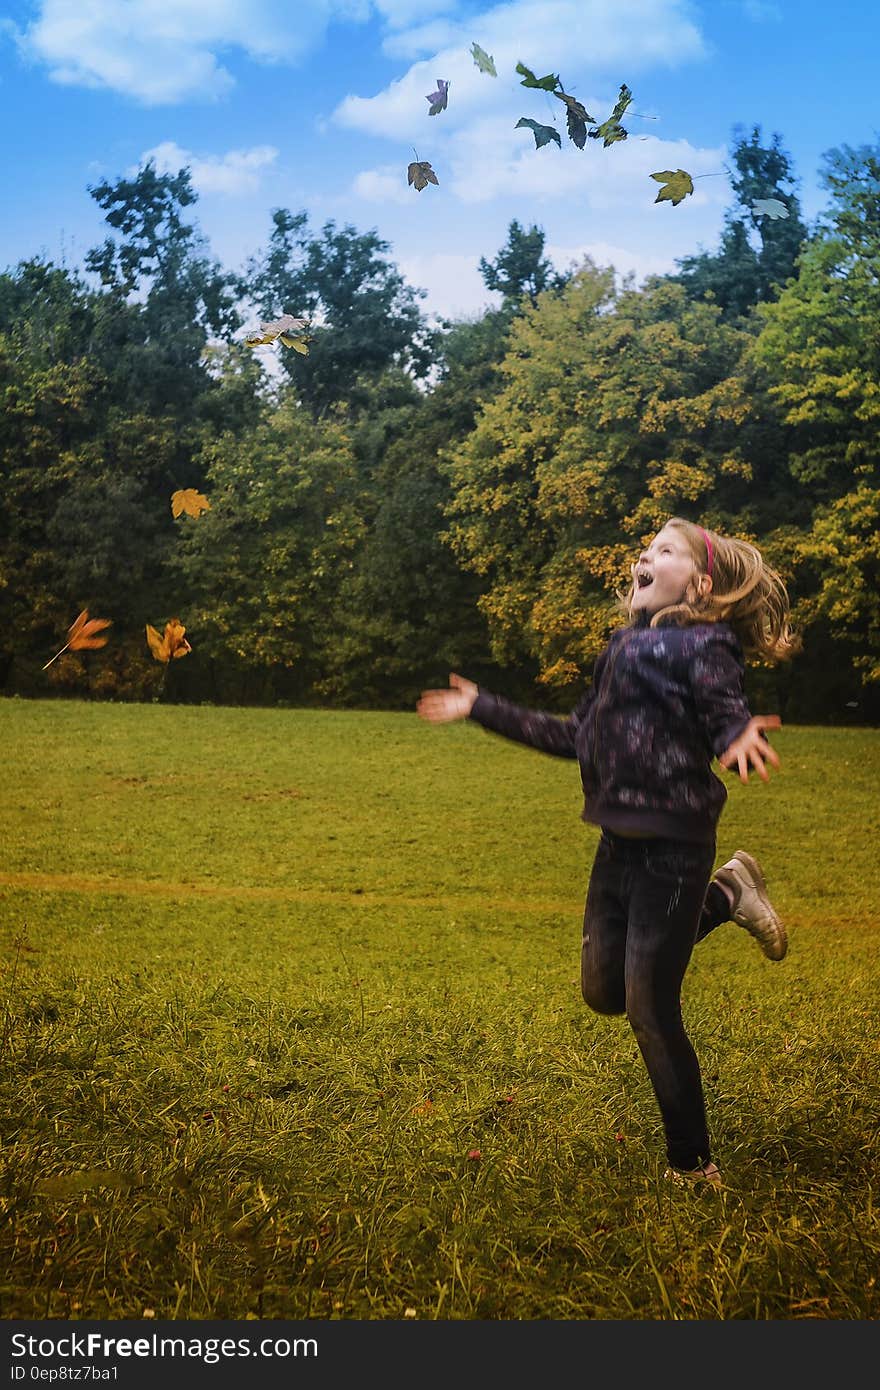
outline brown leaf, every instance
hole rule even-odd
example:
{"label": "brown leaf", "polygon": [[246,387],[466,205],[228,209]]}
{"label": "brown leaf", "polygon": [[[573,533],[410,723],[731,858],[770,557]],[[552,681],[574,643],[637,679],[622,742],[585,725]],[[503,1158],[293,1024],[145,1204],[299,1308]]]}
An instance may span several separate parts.
{"label": "brown leaf", "polygon": [[99,619],[88,619],[88,609],[84,609],[77,617],[68,629],[68,640],[64,647],[41,668],[45,671],[64,651],[71,650],[98,649],[106,645],[108,637],[96,635],[113,624],[111,620]]}
{"label": "brown leaf", "polygon": [[198,517],[203,512],[211,509],[209,501],[203,494],[192,488],[179,489],[172,494],[171,501],[172,516],[177,519],[183,512],[192,517]]}
{"label": "brown leaf", "polygon": [[420,191],[426,187],[429,182],[435,185],[440,184],[429,161],[413,161],[408,165],[407,176],[409,185],[415,187],[416,191]]}
{"label": "brown leaf", "polygon": [[147,624],[145,630],[148,643],[154,658],[165,663],[172,659],[184,656],[193,650],[184,635],[186,630],[178,618],[173,618],[166,624],[164,634],[160,634],[155,628]]}

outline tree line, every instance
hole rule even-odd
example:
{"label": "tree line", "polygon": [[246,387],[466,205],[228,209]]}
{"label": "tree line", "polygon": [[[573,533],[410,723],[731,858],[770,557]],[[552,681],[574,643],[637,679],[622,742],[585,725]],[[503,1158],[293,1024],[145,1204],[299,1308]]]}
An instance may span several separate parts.
{"label": "tree line", "polygon": [[[791,157],[757,128],[735,132],[730,171],[732,198],[719,244],[638,285],[588,261],[561,273],[545,257],[543,231],[512,221],[505,245],[479,269],[501,304],[469,319],[432,325],[377,234],[276,209],[265,248],[236,273],[214,261],[188,211],[196,200],[188,171],[161,175],[154,166],[89,191],[104,212],[109,234],[77,270],[35,257],[0,275],[0,688],[6,694],[403,708],[453,668],[517,697],[562,710],[573,704],[615,619],[614,598],[638,545],[672,513],[755,541],[787,580],[804,649],[789,667],[749,672],[755,698],[773,699],[787,719],[876,722],[880,701],[878,422],[880,410],[880,146],[828,152],[820,174],[828,203],[813,227],[803,221]],[[276,375],[241,340],[249,316],[307,315],[312,337],[307,355],[282,350]],[[81,608],[113,622],[107,647],[46,663]],[[175,617],[184,622],[193,652],[163,667],[152,658],[143,633]],[[197,518],[171,515],[170,493],[184,487],[204,492],[211,508]],[[756,213],[754,201],[774,196],[789,209],[785,218]]]}

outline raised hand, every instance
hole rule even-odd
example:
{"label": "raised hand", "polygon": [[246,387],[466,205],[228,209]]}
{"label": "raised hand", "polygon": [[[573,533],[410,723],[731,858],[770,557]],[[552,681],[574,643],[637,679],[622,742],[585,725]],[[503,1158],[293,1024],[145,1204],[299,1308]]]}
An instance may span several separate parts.
{"label": "raised hand", "polygon": [[424,691],[416,706],[417,712],[420,717],[430,722],[448,722],[465,718],[469,715],[479,692],[478,685],[452,672],[449,677],[449,689],[437,689]]}
{"label": "raised hand", "polygon": [[762,735],[764,729],[781,727],[781,718],[775,715],[753,716],[742,732],[719,757],[718,761],[724,767],[730,770],[737,764],[741,782],[747,783],[750,769],[749,762],[764,782],[769,781],[769,775],[765,764],[765,760],[778,769],[780,765],[779,756]]}

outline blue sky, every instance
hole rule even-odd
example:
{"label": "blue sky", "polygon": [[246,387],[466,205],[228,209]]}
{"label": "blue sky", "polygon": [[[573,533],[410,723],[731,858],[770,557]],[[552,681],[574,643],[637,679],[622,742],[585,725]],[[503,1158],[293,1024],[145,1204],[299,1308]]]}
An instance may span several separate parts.
{"label": "blue sky", "polygon": [[[409,281],[428,290],[425,310],[442,316],[475,313],[490,300],[476,269],[481,254],[491,258],[503,244],[510,219],[542,226],[553,259],[562,267],[585,256],[637,275],[674,268],[675,258],[715,244],[729,194],[725,176],[699,179],[696,194],[676,207],[654,203],[653,170],[681,167],[695,175],[721,172],[734,124],[778,132],[794,160],[806,215],[815,218],[825,201],[817,175],[823,152],[836,145],[874,143],[880,138],[880,113],[876,105],[880,12],[873,0],[700,0],[511,0],[495,5],[466,0],[10,0],[0,12],[0,68],[5,204],[0,235],[0,268],[37,254],[75,265],[106,230],[87,185],[129,173],[151,154],[162,167],[190,166],[200,198],[194,213],[216,257],[234,269],[266,243],[272,208],[306,209],[316,230],[328,219],[380,232]],[[568,140],[536,151],[530,132],[513,128],[522,114],[546,123],[563,110],[555,99],[519,86],[517,60],[541,75],[552,70],[600,121],[609,113],[623,81],[634,93],[629,140],[606,151],[595,141],[579,152]],[[414,153],[432,162],[441,183],[418,192],[406,185],[406,167]],[[450,81],[448,110],[430,118],[426,98],[440,76]],[[474,40],[495,57],[498,78],[479,73],[468,50]]]}

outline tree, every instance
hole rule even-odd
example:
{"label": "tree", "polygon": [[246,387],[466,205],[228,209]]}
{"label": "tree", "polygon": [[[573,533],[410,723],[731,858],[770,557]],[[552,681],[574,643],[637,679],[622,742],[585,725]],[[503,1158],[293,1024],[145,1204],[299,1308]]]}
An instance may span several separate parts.
{"label": "tree", "polygon": [[[880,615],[877,608],[876,528],[880,509],[880,342],[874,329],[880,317],[880,146],[831,150],[824,158],[823,181],[832,198],[817,234],[800,257],[799,274],[774,303],[761,307],[762,330],[754,350],[786,427],[792,492],[799,498],[794,524],[779,535],[793,570],[796,613],[806,632],[808,649],[812,629],[821,637],[812,666],[829,702],[840,703],[828,679],[846,680],[846,667],[858,671],[865,682],[880,681]],[[836,645],[837,655],[829,664],[823,630]]]}
{"label": "tree", "polygon": [[506,243],[491,262],[482,257],[479,262],[479,269],[488,290],[502,294],[502,308],[506,315],[518,311],[525,296],[534,307],[540,294],[548,290],[560,290],[570,276],[555,272],[549,259],[544,256],[545,232],[533,224],[526,232],[515,218],[509,225]]}
{"label": "tree", "polygon": [[[727,320],[735,320],[747,314],[755,304],[773,299],[796,272],[797,257],[807,234],[794,188],[796,182],[790,157],[782,148],[780,137],[775,133],[769,146],[762,145],[760,127],[755,125],[747,138],[738,127],[734,132],[730,181],[736,203],[726,211],[720,249],[715,253],[704,252],[680,259],[677,279],[694,299],[711,295]],[[776,199],[788,208],[788,217],[773,218],[754,209],[758,199]]]}
{"label": "tree", "polygon": [[772,448],[759,448],[750,426],[755,410],[748,332],[723,322],[717,305],[689,300],[681,286],[657,278],[641,290],[615,291],[613,270],[596,268],[588,261],[559,295],[545,295],[511,327],[508,353],[501,367],[503,388],[483,409],[472,433],[447,458],[453,493],[448,509],[448,539],[461,563],[482,578],[485,588],[479,604],[489,623],[493,658],[500,663],[536,662],[540,682],[567,694],[589,669],[614,620],[614,589],[628,582],[628,565],[638,546],[673,513],[754,535],[761,522],[761,503],[777,485],[778,458]]}
{"label": "tree", "polygon": [[186,597],[187,626],[198,633],[201,657],[238,672],[278,673],[274,688],[309,698],[323,672],[322,651],[337,631],[336,608],[342,575],[353,566],[364,532],[362,496],[344,408],[315,421],[289,389],[277,407],[267,404],[258,427],[246,436],[227,433],[205,443],[201,461],[212,508],[196,520],[183,516],[177,521],[178,545],[173,564],[180,594]]}
{"label": "tree", "polygon": [[241,287],[266,319],[287,312],[310,318],[314,324],[308,356],[289,351],[280,359],[301,400],[316,416],[340,401],[361,409],[371,398],[370,385],[388,371],[398,368],[416,381],[425,378],[432,364],[434,336],[424,320],[417,301],[426,293],[410,286],[386,256],[390,246],[373,231],[361,234],[348,223],[341,229],[328,220],[318,237],[309,234],[307,215],[278,208],[273,214],[273,228],[266,253],[251,260]]}

